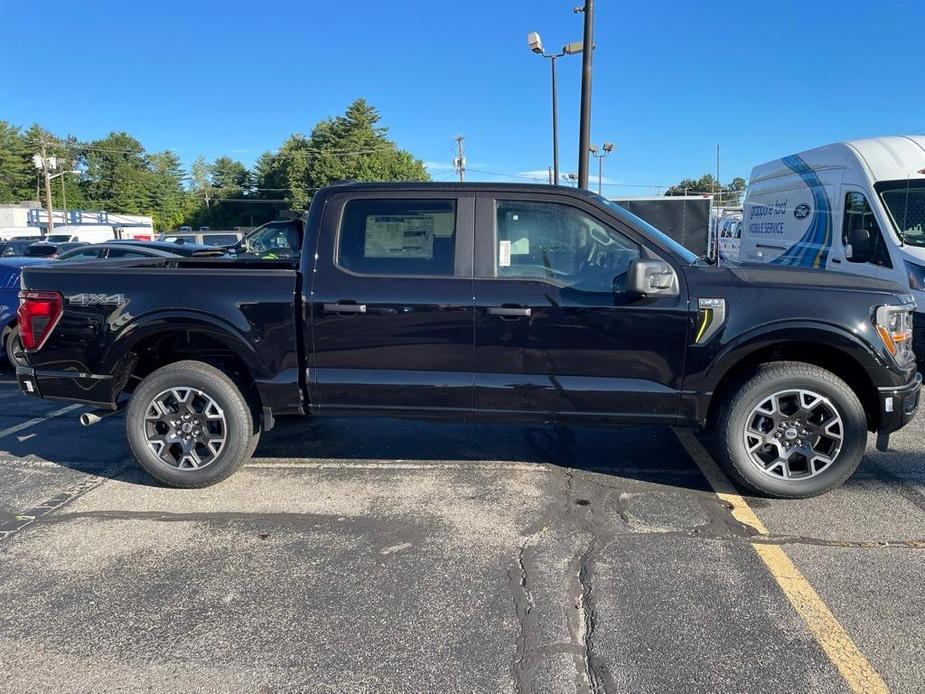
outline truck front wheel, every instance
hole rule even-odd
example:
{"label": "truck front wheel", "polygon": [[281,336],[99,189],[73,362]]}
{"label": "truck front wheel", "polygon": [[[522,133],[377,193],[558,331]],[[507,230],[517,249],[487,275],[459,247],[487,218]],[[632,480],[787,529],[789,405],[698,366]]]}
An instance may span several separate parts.
{"label": "truck front wheel", "polygon": [[126,412],[126,427],[129,444],[138,462],[149,474],[168,485],[184,488],[201,488],[225,480],[251,456],[260,433],[255,430],[252,412],[244,396],[234,382],[216,367],[197,361],[182,361],[165,366],[150,374],[135,390]]}
{"label": "truck front wheel", "polygon": [[786,498],[804,498],[820,494],[841,484],[855,471],[866,448],[867,424],[864,410],[857,396],[845,382],[827,370],[810,364],[795,362],[776,362],[761,365],[753,375],[742,382],[722,408],[717,419],[717,435],[720,460],[731,475],[746,486],[773,497]]}

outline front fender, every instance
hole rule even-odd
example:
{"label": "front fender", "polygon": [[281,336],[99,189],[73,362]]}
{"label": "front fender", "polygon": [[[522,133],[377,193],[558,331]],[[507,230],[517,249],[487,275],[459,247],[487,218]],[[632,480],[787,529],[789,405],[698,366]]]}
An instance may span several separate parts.
{"label": "front fender", "polygon": [[[756,327],[727,341],[718,340],[712,349],[705,349],[701,355],[692,354],[688,364],[692,367],[686,376],[684,384],[684,391],[706,394],[712,393],[730,370],[756,353],[780,345],[796,345],[806,343],[837,351],[855,362],[867,372],[876,386],[892,385],[895,379],[890,376],[894,365],[874,347],[868,338],[873,335],[852,333],[834,324],[795,320],[777,322]],[[699,349],[695,347],[691,350],[696,353]]]}

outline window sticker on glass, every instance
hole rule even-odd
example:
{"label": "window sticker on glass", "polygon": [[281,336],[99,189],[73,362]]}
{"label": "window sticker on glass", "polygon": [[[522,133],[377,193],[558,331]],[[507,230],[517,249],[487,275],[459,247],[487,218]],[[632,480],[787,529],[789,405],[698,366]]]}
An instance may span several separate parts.
{"label": "window sticker on glass", "polygon": [[499,243],[499,254],[498,261],[499,267],[509,267],[511,264],[511,259],[512,245],[510,240],[501,240]]}
{"label": "window sticker on glass", "polygon": [[528,255],[530,252],[530,244],[528,235],[510,242],[510,251],[512,255]]}
{"label": "window sticker on glass", "polygon": [[394,215],[367,216],[365,232],[364,258],[416,258],[433,259],[434,222],[433,217]]}

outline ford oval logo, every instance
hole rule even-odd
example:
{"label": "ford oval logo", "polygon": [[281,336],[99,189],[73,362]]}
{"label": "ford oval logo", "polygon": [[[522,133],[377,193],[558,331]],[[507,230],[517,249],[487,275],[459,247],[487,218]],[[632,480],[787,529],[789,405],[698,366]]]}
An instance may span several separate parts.
{"label": "ford oval logo", "polygon": [[793,215],[797,219],[805,219],[810,215],[811,209],[809,205],[805,203],[801,203],[795,207]]}

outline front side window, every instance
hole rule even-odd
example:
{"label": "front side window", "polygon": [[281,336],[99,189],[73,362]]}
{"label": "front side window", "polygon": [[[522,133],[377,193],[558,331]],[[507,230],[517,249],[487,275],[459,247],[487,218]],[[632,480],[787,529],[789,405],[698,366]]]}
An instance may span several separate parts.
{"label": "front side window", "polygon": [[624,290],[627,272],[632,261],[640,257],[639,245],[576,208],[564,204],[527,201],[498,201],[496,207],[495,276],[505,278],[532,278],[544,280],[581,291],[607,293]]}
{"label": "front side window", "polygon": [[129,249],[120,249],[110,248],[108,254],[108,258],[147,258],[152,256],[143,252],[141,252]]}
{"label": "front side window", "polygon": [[99,258],[99,249],[93,248],[89,248],[70,254],[68,254],[66,258],[61,259],[62,262],[88,260],[90,260]]}
{"label": "front side window", "polygon": [[414,199],[357,199],[347,203],[344,208],[337,249],[337,262],[340,267],[355,273],[384,276],[452,276],[454,272],[454,251],[456,231],[456,204],[454,200]]}
{"label": "front side window", "polygon": [[925,247],[925,179],[889,181],[874,184],[887,210],[897,232],[902,241],[913,246]]}
{"label": "front side window", "polygon": [[850,248],[850,255],[847,259],[851,262],[860,263],[870,263],[881,266],[892,267],[879,225],[869,204],[864,194],[859,192],[850,192],[846,194],[845,203],[842,240],[846,251]]}

